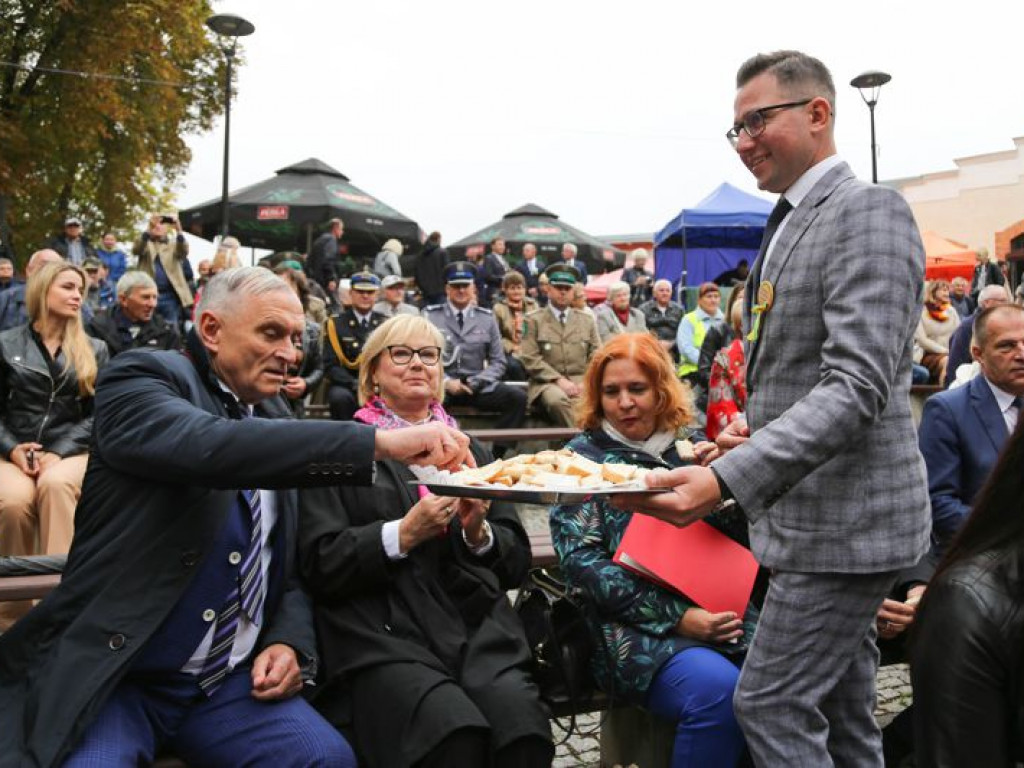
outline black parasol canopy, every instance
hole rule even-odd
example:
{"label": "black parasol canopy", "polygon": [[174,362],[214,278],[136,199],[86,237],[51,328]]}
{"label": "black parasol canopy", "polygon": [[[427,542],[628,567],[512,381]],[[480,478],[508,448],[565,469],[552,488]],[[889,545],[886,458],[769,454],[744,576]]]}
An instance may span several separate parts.
{"label": "black parasol canopy", "polygon": [[527,204],[504,215],[501,220],[447,247],[452,258],[462,258],[486,252],[490,241],[499,236],[505,240],[510,253],[521,258],[523,244],[532,243],[538,248],[538,256],[548,264],[560,260],[562,247],[566,242],[575,244],[578,250],[577,257],[585,262],[589,270],[596,274],[602,271],[606,254],[611,254],[617,267],[622,267],[625,257],[624,252],[561,221],[557,215],[535,204]]}
{"label": "black parasol canopy", "polygon": [[[243,245],[280,251],[294,250],[308,253],[312,241],[332,218],[341,218],[346,226],[341,245],[356,259],[370,260],[378,252],[385,241],[392,238],[399,240],[407,251],[419,249],[421,240],[417,223],[353,185],[345,175],[318,159],[311,159],[277,170],[273,177],[232,193],[229,199],[229,230]],[[179,212],[180,220],[185,231],[211,240],[221,232],[221,202],[218,198]]]}

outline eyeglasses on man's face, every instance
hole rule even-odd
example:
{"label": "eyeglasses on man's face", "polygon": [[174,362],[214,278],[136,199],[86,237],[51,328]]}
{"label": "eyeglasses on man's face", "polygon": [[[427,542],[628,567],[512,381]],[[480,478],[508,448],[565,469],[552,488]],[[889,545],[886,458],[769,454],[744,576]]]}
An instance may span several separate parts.
{"label": "eyeglasses on man's face", "polygon": [[746,132],[749,137],[753,139],[763,134],[766,128],[769,113],[780,110],[790,109],[808,104],[814,99],[810,98],[802,100],[772,105],[753,110],[745,114],[740,122],[736,123],[725,135],[734,149],[738,146],[741,130]]}
{"label": "eyeglasses on man's face", "polygon": [[418,356],[422,364],[429,366],[433,366],[437,364],[440,358],[441,348],[437,346],[429,346],[415,349],[405,345],[391,345],[386,348],[393,364],[401,366],[408,365],[411,361],[414,355]]}

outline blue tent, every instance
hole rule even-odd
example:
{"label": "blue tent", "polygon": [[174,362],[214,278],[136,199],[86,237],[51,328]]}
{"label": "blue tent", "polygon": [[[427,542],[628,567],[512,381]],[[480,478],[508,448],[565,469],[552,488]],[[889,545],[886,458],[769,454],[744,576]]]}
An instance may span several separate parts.
{"label": "blue tent", "polygon": [[655,235],[656,277],[670,280],[676,285],[696,286],[734,268],[744,258],[752,265],[756,257],[767,219],[775,203],[757,196],[749,194],[727,183],[723,183],[693,208],[684,209]]}

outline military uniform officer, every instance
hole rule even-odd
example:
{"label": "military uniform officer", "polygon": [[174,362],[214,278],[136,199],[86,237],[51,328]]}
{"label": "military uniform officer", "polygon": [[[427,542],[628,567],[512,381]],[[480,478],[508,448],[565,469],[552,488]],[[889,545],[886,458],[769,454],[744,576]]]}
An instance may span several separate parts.
{"label": "military uniform officer", "polygon": [[358,407],[357,395],[358,371],[363,348],[370,333],[388,318],[373,309],[380,287],[380,279],[373,272],[363,271],[351,275],[351,305],[329,319],[323,353],[325,375],[329,383],[327,395],[331,418],[342,421],[351,419]]}
{"label": "military uniform officer", "polygon": [[[445,334],[445,348],[444,352],[446,404],[464,404],[501,413],[494,427],[501,429],[521,427],[525,418],[526,396],[525,391],[500,382],[507,367],[499,329],[492,311],[472,304],[472,290],[476,275],[473,265],[463,260],[447,265],[444,271],[447,302],[425,307],[422,313]],[[496,456],[503,455],[507,447],[497,443],[493,449]]]}
{"label": "military uniform officer", "polygon": [[580,272],[575,267],[559,262],[548,267],[544,273],[549,282],[549,305],[527,315],[525,336],[522,343],[520,357],[529,377],[528,402],[539,406],[551,421],[560,426],[574,425],[573,407],[582,390],[580,384],[590,358],[601,344],[595,321],[591,316],[570,306],[574,286],[581,281]]}

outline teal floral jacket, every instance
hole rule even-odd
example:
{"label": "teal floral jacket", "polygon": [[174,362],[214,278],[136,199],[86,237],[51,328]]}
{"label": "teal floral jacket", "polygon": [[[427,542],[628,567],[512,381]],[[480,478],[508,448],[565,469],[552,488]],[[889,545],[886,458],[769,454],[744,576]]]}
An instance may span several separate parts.
{"label": "teal floral jacket", "polygon": [[[633,514],[612,506],[603,499],[583,503],[551,506],[549,520],[553,542],[565,578],[570,585],[581,589],[586,598],[595,645],[592,670],[598,685],[618,699],[643,705],[654,677],[663,664],[680,651],[690,647],[709,647],[740,661],[752,637],[757,611],[750,605],[744,617],[744,636],[735,644],[712,645],[676,634],[674,629],[685,611],[694,605],[691,601],[617,565],[612,559]],[[600,430],[582,432],[567,447],[597,462],[626,463],[649,467],[674,467],[683,465],[674,447],[658,458],[634,450],[617,442]],[[746,544],[746,522],[738,510],[730,516],[707,521]]]}

